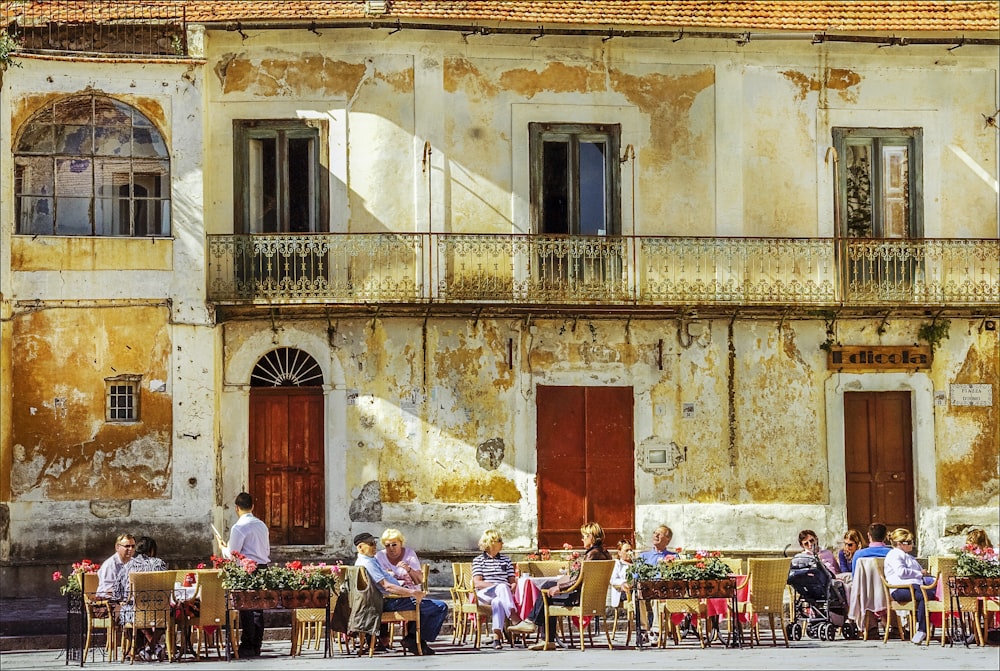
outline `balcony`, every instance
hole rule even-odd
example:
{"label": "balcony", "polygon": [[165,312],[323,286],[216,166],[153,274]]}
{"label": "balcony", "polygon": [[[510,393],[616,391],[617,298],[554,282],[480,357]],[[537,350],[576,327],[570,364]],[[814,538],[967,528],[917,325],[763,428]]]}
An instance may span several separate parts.
{"label": "balcony", "polygon": [[786,313],[794,310],[937,311],[959,314],[996,314],[1000,307],[1000,239],[932,239],[910,240],[756,238],[612,237],[464,234],[360,233],[292,235],[212,235],[208,241],[208,300],[219,306],[301,306],[373,309],[392,311],[447,308],[459,312],[497,312],[666,313],[695,310],[723,313],[749,311]]}

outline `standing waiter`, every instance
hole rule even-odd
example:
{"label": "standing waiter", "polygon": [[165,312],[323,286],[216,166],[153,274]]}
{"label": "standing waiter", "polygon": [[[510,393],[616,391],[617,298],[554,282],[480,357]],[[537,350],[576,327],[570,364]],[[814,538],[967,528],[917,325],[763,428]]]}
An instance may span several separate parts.
{"label": "standing waiter", "polygon": [[[265,569],[270,561],[269,531],[265,523],[252,514],[254,502],[250,493],[241,492],[235,499],[238,520],[230,530],[230,538],[227,545],[220,537],[218,541],[223,555],[226,559],[233,559],[233,553],[238,553],[257,563],[258,570]],[[259,657],[264,631],[263,610],[240,610],[240,623],[242,631],[238,652],[240,658]]]}

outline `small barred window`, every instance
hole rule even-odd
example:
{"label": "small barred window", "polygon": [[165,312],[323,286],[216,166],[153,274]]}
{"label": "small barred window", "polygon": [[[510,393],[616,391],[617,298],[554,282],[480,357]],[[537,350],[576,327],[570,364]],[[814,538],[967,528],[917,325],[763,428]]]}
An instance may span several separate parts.
{"label": "small barred window", "polygon": [[119,376],[106,379],[106,421],[111,422],[134,422],[139,421],[139,393],[141,376]]}

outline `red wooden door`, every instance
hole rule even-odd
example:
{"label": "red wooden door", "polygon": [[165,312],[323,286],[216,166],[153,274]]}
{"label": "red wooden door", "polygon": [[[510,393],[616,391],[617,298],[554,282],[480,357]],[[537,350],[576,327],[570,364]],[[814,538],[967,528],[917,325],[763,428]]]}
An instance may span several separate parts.
{"label": "red wooden door", "polygon": [[586,522],[597,522],[605,529],[607,545],[612,546],[622,537],[632,537],[634,528],[634,484],[633,391],[631,387],[570,387],[538,386],[537,391],[537,448],[538,542],[540,547],[558,548],[567,542],[578,547],[580,543],[579,527]]}
{"label": "red wooden door", "polygon": [[300,387],[252,388],[250,396],[250,491],[255,499],[255,514],[269,526],[272,545],[308,545],[325,543],[324,416],[324,399],[321,388]]}
{"label": "red wooden door", "polygon": [[873,522],[883,523],[891,530],[901,526],[915,532],[914,493],[913,483],[911,408],[910,392],[848,392],[844,393],[845,457],[847,488],[847,510],[849,527],[864,531]]}

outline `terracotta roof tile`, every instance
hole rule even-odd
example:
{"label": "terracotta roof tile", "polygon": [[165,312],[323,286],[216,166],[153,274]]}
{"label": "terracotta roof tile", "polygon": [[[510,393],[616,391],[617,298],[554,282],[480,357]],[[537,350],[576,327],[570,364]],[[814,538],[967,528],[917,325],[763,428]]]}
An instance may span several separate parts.
{"label": "terracotta roof tile", "polygon": [[185,13],[189,22],[275,21],[355,21],[368,19],[489,24],[569,25],[626,28],[670,28],[748,30],[781,30],[814,32],[911,31],[1000,31],[1000,0],[668,0],[652,1],[630,0],[588,0],[566,1],[526,0],[385,0],[385,14],[368,16],[364,0],[239,1],[233,0],[173,0],[70,2],[57,0],[46,2],[0,2],[0,13],[7,19],[22,17],[22,21],[59,14],[70,17],[76,7],[91,18],[98,12],[107,18],[164,12]]}

